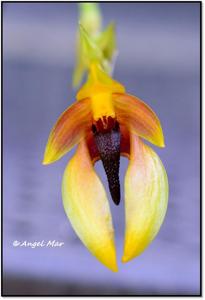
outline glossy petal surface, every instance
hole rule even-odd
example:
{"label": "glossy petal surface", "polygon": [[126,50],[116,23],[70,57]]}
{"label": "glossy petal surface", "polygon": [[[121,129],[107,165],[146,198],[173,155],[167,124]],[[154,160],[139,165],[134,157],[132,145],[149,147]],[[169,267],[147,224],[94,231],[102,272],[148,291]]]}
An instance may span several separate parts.
{"label": "glossy petal surface", "polygon": [[162,130],[160,122],[156,114],[152,111],[150,107],[138,98],[127,94],[113,94],[113,98],[114,106],[117,118],[120,124],[123,124],[130,127],[130,131],[145,139],[159,147],[164,147],[164,139]]}
{"label": "glossy petal surface", "polygon": [[125,206],[126,224],[124,248],[124,253],[122,261],[126,262],[141,254],[153,239],[159,230],[164,218],[166,212],[168,199],[168,184],[166,172],[157,154],[149,147],[143,143],[141,139],[131,134],[131,144],[130,161],[125,179]]}
{"label": "glossy petal surface", "polygon": [[54,162],[59,159],[65,154],[77,143],[83,138],[87,130],[90,129],[92,117],[90,109],[90,99],[87,98],[75,103],[68,108],[63,113],[59,118],[53,128],[49,136],[44,156],[43,164],[48,164]]}
{"label": "glossy petal surface", "polygon": [[114,238],[111,214],[108,202],[104,188],[93,167],[87,147],[86,143],[83,140],[79,145],[75,155],[68,164],[64,174],[62,188],[63,203],[67,215],[77,235],[93,255],[102,263],[113,271],[117,271],[116,255],[115,251]]}

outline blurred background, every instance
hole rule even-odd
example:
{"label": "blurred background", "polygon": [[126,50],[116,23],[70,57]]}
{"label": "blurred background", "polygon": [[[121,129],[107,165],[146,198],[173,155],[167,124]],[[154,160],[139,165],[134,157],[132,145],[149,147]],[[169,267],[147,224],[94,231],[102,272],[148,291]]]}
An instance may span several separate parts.
{"label": "blurred background", "polygon": [[[114,77],[125,85],[129,93],[136,95],[147,102],[159,116],[164,130],[166,147],[162,150],[153,147],[163,161],[169,177],[170,193],[167,215],[158,235],[149,247],[141,256],[126,264],[120,263],[123,247],[124,225],[124,204],[122,200],[119,207],[114,206],[109,196],[115,229],[119,269],[119,273],[113,273],[100,264],[88,251],[76,236],[64,212],[61,197],[61,181],[65,166],[74,153],[74,149],[59,161],[45,167],[41,163],[49,132],[58,117],[75,99],[75,92],[72,88],[72,73],[74,65],[76,35],[78,16],[77,3],[3,3],[3,202],[3,249],[4,295],[197,295],[200,291],[200,57],[200,3],[195,3],[102,3],[101,7],[104,18],[104,25],[111,21],[116,21],[119,55],[117,59]],[[13,247],[13,241],[39,242],[45,240],[64,242],[63,247],[35,247]],[[124,157],[121,161],[121,187],[123,195],[123,182],[128,162]],[[106,179],[102,165],[99,161],[95,167],[108,191]]]}

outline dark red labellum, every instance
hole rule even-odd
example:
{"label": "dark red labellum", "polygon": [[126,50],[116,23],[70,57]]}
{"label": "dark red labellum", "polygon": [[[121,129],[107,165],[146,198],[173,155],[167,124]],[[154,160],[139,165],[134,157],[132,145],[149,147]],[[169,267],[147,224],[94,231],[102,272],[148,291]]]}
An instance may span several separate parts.
{"label": "dark red labellum", "polygon": [[113,200],[117,206],[120,202],[120,184],[119,177],[120,155],[120,142],[121,138],[120,129],[119,123],[113,119],[109,119],[109,123],[104,123],[102,128],[102,121],[98,123],[92,125],[92,129],[96,146],[98,150],[107,176],[109,187],[110,192]]}

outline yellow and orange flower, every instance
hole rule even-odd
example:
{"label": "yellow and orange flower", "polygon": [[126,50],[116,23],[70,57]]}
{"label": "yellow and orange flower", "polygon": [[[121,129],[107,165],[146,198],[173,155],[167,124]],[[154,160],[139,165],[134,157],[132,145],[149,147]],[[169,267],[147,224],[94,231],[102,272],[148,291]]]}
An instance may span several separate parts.
{"label": "yellow and orange flower", "polygon": [[66,109],[57,121],[50,134],[45,151],[43,163],[48,164],[58,160],[77,144],[77,151],[66,167],[63,178],[62,189],[62,195],[65,211],[77,235],[94,256],[102,263],[113,271],[117,271],[116,253],[114,239],[114,232],[109,204],[104,187],[96,173],[94,167],[96,161],[101,160],[107,176],[111,197],[117,206],[120,202],[120,186],[119,177],[120,155],[129,158],[129,164],[125,178],[125,214],[126,222],[124,248],[122,262],[127,262],[140,254],[151,242],[159,230],[166,212],[168,197],[168,184],[166,172],[158,156],[149,146],[144,143],[144,139],[157,146],[164,147],[164,141],[162,129],[159,120],[151,108],[138,98],[126,93],[124,86],[111,78],[109,74],[112,69],[111,59],[116,51],[115,28],[113,24],[109,25],[104,32],[100,31],[101,17],[97,3],[81,3],[80,25],[78,37],[77,60],[73,78],[74,87],[79,85],[86,70],[89,77],[77,94],[75,103]]}
{"label": "yellow and orange flower", "polygon": [[129,159],[129,164],[125,179],[125,193],[124,197],[126,225],[123,257],[121,262],[127,262],[142,253],[156,235],[162,223],[167,209],[168,193],[168,185],[166,172],[158,156],[143,140],[144,139],[157,146],[164,147],[164,141],[162,129],[159,120],[151,108],[138,98],[126,93],[124,86],[114,80],[103,70],[98,62],[93,61],[89,67],[88,80],[78,92],[76,102],[65,110],[51,131],[46,148],[43,163],[48,164],[57,161],[78,143],[78,147],[75,154],[66,167],[62,185],[62,194],[65,211],[77,235],[94,256],[102,263],[113,271],[117,271],[117,265],[114,238],[114,232],[109,205],[105,190],[94,169],[94,165],[97,160],[101,159],[107,175],[111,196],[116,205],[120,203],[119,167],[120,161],[120,155],[125,156]]}

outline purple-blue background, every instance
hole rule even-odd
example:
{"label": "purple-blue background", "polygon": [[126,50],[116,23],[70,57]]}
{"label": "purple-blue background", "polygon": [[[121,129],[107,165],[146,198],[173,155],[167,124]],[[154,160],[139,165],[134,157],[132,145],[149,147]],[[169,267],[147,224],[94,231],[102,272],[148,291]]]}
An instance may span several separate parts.
{"label": "purple-blue background", "polygon": [[[200,175],[199,167],[200,133],[200,3],[111,3],[101,4],[105,26],[109,21],[116,20],[119,54],[114,75],[116,79],[124,84],[129,92],[145,100],[159,116],[164,130],[166,148],[160,149],[154,147],[164,163],[169,177],[170,193],[167,215],[159,234],[147,250],[139,257],[127,264],[121,265],[120,260],[122,253],[124,222],[124,203],[117,207],[110,201],[115,226],[119,267],[119,273],[113,273],[100,264],[84,247],[73,231],[63,209],[61,198],[61,180],[66,163],[73,154],[74,150],[53,165],[41,166],[44,149],[50,129],[63,110],[74,101],[75,95],[71,85],[72,70],[74,65],[75,47],[75,37],[77,21],[77,5],[69,3],[28,4],[24,3],[3,3],[3,114],[4,194],[3,225],[4,239],[4,294],[63,294],[95,294],[99,295],[112,294],[199,294],[200,240],[200,197],[199,193]],[[40,248],[12,247],[13,240],[32,242],[54,240],[65,242],[62,248]],[[127,166],[127,159],[121,159],[121,174],[122,190],[124,176]],[[96,168],[105,184],[106,180],[101,163],[97,163]]]}

